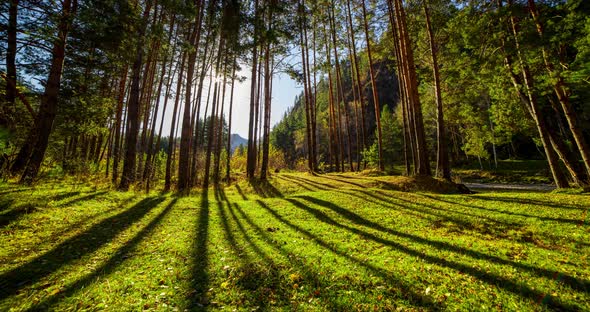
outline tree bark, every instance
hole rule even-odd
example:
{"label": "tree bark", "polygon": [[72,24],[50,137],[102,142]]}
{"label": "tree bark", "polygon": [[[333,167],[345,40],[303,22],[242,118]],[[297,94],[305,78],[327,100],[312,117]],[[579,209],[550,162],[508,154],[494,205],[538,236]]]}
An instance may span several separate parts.
{"label": "tree bark", "polygon": [[[352,156],[352,140],[350,134],[350,123],[342,81],[341,74],[339,58],[337,46],[336,29],[335,17],[334,4],[332,0],[331,10],[328,13],[331,27],[330,27],[332,36],[334,56],[335,60],[336,79],[338,91],[338,104],[339,124],[340,126],[340,103],[342,103],[342,110],[344,111],[345,121],[345,130],[347,138],[347,155],[350,167],[350,171],[354,171]],[[341,153],[342,168],[344,172],[344,157]],[[342,147],[341,151],[344,149]]]}
{"label": "tree bark", "polygon": [[440,176],[446,180],[451,181],[451,172],[447,144],[446,131],[444,123],[443,105],[440,84],[440,78],[438,61],[437,56],[437,49],[430,19],[430,15],[428,5],[428,0],[424,0],[423,3],[426,21],[426,26],[428,34],[431,53],[435,94],[435,99],[437,110],[437,165],[436,170],[437,176]]}
{"label": "tree bark", "polygon": [[[263,129],[262,156],[262,160],[260,172],[260,176],[261,180],[266,180],[267,176],[269,156],[270,125],[271,107],[272,96],[270,83],[272,79],[271,59],[271,42],[267,39],[265,43],[265,59],[264,70],[265,74],[264,79],[264,124]],[[274,4],[272,0],[268,9],[268,28],[269,32],[272,31],[273,6]],[[310,168],[313,172],[313,164]]]}
{"label": "tree bark", "polygon": [[36,132],[31,134],[36,138],[31,150],[31,154],[20,180],[21,183],[30,184],[37,176],[48,145],[48,141],[53,125],[57,110],[60,87],[65,54],[67,36],[77,11],[77,0],[64,0],[58,28],[58,35],[53,45],[51,66],[44,93],[42,97],[36,124]]}
{"label": "tree bark", "polygon": [[232,81],[231,86],[230,97],[228,119],[228,137],[227,146],[226,175],[226,179],[229,184],[231,180],[231,139],[232,119],[233,105],[234,91],[235,77],[237,62],[235,55],[232,64],[232,75],[231,73]]}
{"label": "tree bark", "polygon": [[[126,191],[135,180],[136,171],[137,147],[137,140],[139,128],[140,98],[140,76],[141,66],[143,62],[143,47],[145,38],[145,27],[140,26],[138,29],[138,41],[136,49],[136,56],[132,68],[132,73],[131,88],[127,108],[126,143],[126,149],[122,174],[121,181],[119,185],[119,190]],[[151,10],[152,1],[148,0],[142,18],[143,24],[147,23],[148,18]]]}
{"label": "tree bark", "polygon": [[184,98],[185,96],[185,100],[181,136],[179,158],[178,180],[177,187],[178,192],[186,192],[190,187],[190,171],[191,167],[190,146],[192,133],[191,112],[192,86],[195,69],[196,59],[200,38],[202,17],[204,13],[203,4],[203,0],[200,0],[197,5],[197,16],[191,34],[189,38],[189,42],[192,46],[194,50],[191,50],[188,55],[188,63],[186,84]]}
{"label": "tree bark", "polygon": [[[353,65],[356,76],[356,85],[358,97],[360,108],[359,108],[361,115],[361,133],[362,139],[361,150],[364,150],[368,145],[367,141],[366,126],[365,110],[364,95],[364,88],[361,81],[356,48],[356,44],[355,33],[352,21],[352,13],[350,5],[350,0],[347,0],[347,11],[349,28],[351,39]],[[360,156],[359,158],[359,165],[360,163]],[[366,161],[365,166],[366,168]]]}
{"label": "tree bark", "polygon": [[6,81],[6,106],[1,113],[0,120],[0,126],[9,127],[10,123],[9,119],[14,109],[17,90],[16,88],[17,84],[16,57],[17,47],[17,26],[18,0],[8,0],[9,4],[7,35],[6,66],[7,70]]}
{"label": "tree bark", "polygon": [[[555,152],[551,147],[547,128],[544,119],[542,118],[536,96],[533,94],[534,86],[533,78],[528,67],[523,58],[518,37],[518,23],[515,16],[511,15],[510,18],[510,24],[513,36],[516,51],[524,80],[524,84],[530,105],[530,111],[531,111],[542,142],[549,165],[551,171],[555,182],[558,188],[566,188],[570,186],[559,166],[558,158]],[[512,1],[508,0],[508,5],[512,6]]]}
{"label": "tree bark", "polygon": [[371,51],[370,37],[369,34],[367,16],[366,11],[365,0],[362,0],[362,10],[363,14],[364,28],[365,36],[367,44],[367,52],[369,63],[369,71],[371,80],[373,100],[375,112],[376,125],[377,129],[378,152],[379,158],[379,170],[384,171],[383,151],[382,144],[382,131],[380,117],[380,107],[378,97],[378,92],[373,67],[373,63]]}
{"label": "tree bark", "polygon": [[258,44],[258,28],[257,24],[258,16],[258,0],[254,1],[255,20],[253,40],[254,42],[252,49],[252,66],[251,81],[250,100],[249,123],[248,143],[247,160],[247,177],[250,179],[254,178],[256,166],[256,147],[254,142],[256,134],[254,130],[255,126],[255,114],[257,102],[256,100],[257,84],[258,52],[257,48]]}
{"label": "tree bark", "polygon": [[170,191],[171,187],[172,169],[172,162],[175,149],[175,132],[177,121],[179,101],[180,101],[183,83],[183,79],[185,63],[186,59],[186,52],[183,52],[177,84],[174,107],[173,110],[171,126],[169,137],[166,166],[165,181],[164,191]]}
{"label": "tree bark", "polygon": [[[577,116],[569,100],[569,96],[566,83],[562,75],[555,68],[549,57],[546,49],[542,46],[542,54],[546,70],[554,81],[553,88],[565,115],[565,117],[586,168],[586,174],[590,176],[590,149],[578,121]],[[529,11],[534,20],[539,37],[543,40],[544,38],[544,27],[540,19],[538,10],[534,0],[528,0]]]}

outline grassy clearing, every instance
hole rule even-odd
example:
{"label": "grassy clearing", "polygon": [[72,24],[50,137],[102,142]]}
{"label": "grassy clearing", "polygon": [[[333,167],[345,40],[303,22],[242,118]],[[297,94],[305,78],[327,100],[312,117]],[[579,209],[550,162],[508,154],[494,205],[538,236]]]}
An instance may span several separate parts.
{"label": "grassy clearing", "polygon": [[61,310],[255,310],[416,310],[590,310],[590,224],[587,215],[590,197],[572,194],[483,193],[472,195],[445,195],[426,192],[409,193],[397,191],[413,183],[390,177],[370,177],[350,174],[318,176],[285,173],[274,176],[269,183],[241,183],[188,197],[177,197],[155,193],[144,195],[111,191],[105,188],[55,183],[47,183],[32,189],[6,184],[0,186],[0,310],[52,309]]}

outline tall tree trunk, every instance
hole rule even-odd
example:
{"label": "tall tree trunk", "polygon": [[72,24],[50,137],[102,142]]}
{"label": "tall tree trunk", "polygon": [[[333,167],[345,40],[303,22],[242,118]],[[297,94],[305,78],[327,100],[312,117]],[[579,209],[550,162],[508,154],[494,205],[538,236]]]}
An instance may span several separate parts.
{"label": "tall tree trunk", "polygon": [[[542,46],[542,54],[546,70],[549,74],[554,82],[553,87],[556,95],[562,108],[569,127],[584,163],[588,175],[590,176],[590,148],[579,125],[579,122],[576,114],[569,100],[569,96],[567,86],[563,77],[550,60],[547,50]],[[529,11],[534,20],[539,37],[544,41],[544,26],[540,20],[539,13],[534,0],[528,0]]]}
{"label": "tall tree trunk", "polygon": [[378,148],[379,166],[379,170],[384,171],[383,151],[382,144],[382,131],[380,117],[380,107],[378,97],[378,93],[373,66],[373,62],[372,57],[370,40],[367,17],[366,11],[365,0],[362,0],[362,10],[363,14],[364,28],[365,36],[367,44],[367,52],[369,63],[369,71],[371,80],[372,88],[373,100],[375,111],[375,115],[377,131]]}
{"label": "tall tree trunk", "polygon": [[42,97],[36,124],[36,133],[32,133],[36,139],[32,146],[31,155],[22,175],[20,181],[27,184],[32,183],[39,171],[48,145],[48,141],[53,125],[57,110],[58,102],[58,98],[64,61],[67,36],[77,11],[77,0],[64,0],[62,6],[62,10],[58,27],[58,35],[53,45],[51,66],[44,93]]}
{"label": "tall tree trunk", "polygon": [[[250,179],[254,177],[256,166],[256,147],[254,142],[256,133],[254,132],[255,124],[255,114],[257,102],[256,99],[257,82],[258,54],[257,45],[258,47],[258,29],[257,24],[255,24],[253,37],[254,43],[252,49],[252,68],[251,81],[250,100],[249,123],[248,143],[247,160],[247,177]],[[258,0],[254,0],[255,20],[256,22],[258,18]]]}
{"label": "tall tree trunk", "polygon": [[200,39],[202,18],[204,10],[202,0],[197,5],[197,15],[189,40],[194,49],[189,52],[186,84],[185,91],[185,99],[183,119],[180,146],[177,190],[180,192],[188,191],[190,187],[190,171],[191,167],[190,146],[192,133],[191,112],[192,87],[196,61],[197,52]]}
{"label": "tall tree trunk", "polygon": [[[308,39],[307,28],[307,19],[304,14],[303,25],[303,32],[305,56],[305,69],[306,75],[304,78],[307,82],[307,86],[309,97],[309,106],[310,130],[311,132],[309,138],[311,140],[310,144],[311,148],[311,161],[312,165],[310,169],[313,172],[317,171],[317,157],[318,157],[316,137],[316,114],[315,107],[316,103],[315,98],[315,93],[312,89],[310,62]],[[271,78],[271,84],[273,79]]]}
{"label": "tall tree trunk", "polygon": [[[265,52],[264,60],[265,58],[264,70],[265,74],[264,79],[264,123],[262,132],[263,136],[262,149],[262,160],[260,172],[261,180],[266,180],[267,176],[269,156],[269,150],[270,128],[271,106],[272,96],[270,83],[271,83],[273,73],[271,67],[271,45],[270,40],[267,39],[265,43]],[[272,26],[273,10],[274,1],[271,0],[268,10],[268,28],[269,32],[272,32]],[[313,172],[313,163],[310,168]]]}
{"label": "tall tree trunk", "polygon": [[[198,149],[200,145],[200,136],[203,131],[200,131],[200,126],[199,126],[201,114],[202,96],[204,80],[210,65],[208,58],[210,48],[208,47],[211,45],[211,51],[213,48],[214,44],[210,44],[211,42],[211,36],[206,36],[204,52],[202,57],[201,72],[198,86],[196,99],[197,103],[195,108],[196,110],[196,115],[193,120],[193,124],[194,131],[192,145],[193,145],[192,154],[192,159],[190,181],[191,186],[196,185],[198,181]],[[211,86],[211,79],[210,79],[207,98],[207,104],[208,104]],[[210,24],[213,16],[210,13],[209,22]],[[207,108],[204,112],[206,117]]]}
{"label": "tall tree trunk", "polygon": [[178,109],[179,103],[181,96],[183,81],[184,70],[186,58],[186,52],[183,52],[177,84],[174,107],[173,109],[171,127],[169,137],[166,166],[165,181],[164,191],[168,191],[171,189],[172,169],[172,162],[175,149],[175,133],[177,121]]}
{"label": "tall tree trunk", "polygon": [[121,152],[120,151],[121,129],[123,108],[125,95],[127,78],[128,72],[128,67],[129,66],[125,65],[122,71],[121,76],[119,83],[119,92],[117,102],[117,107],[115,119],[115,130],[114,137],[113,156],[112,183],[116,184],[118,180],[118,176],[119,172],[118,169],[120,157]]}
{"label": "tall tree trunk", "polygon": [[[350,63],[351,91],[353,98],[352,105],[354,110],[354,115],[356,143],[355,157],[357,164],[357,171],[360,171],[361,165],[361,140],[359,128],[360,127],[359,120],[359,116],[357,104],[358,94],[357,83],[355,77],[355,70],[352,49],[351,45],[350,32],[348,24],[347,25],[347,43],[349,59]],[[351,172],[353,167],[351,165]]]}
{"label": "tall tree trunk", "polygon": [[408,176],[411,174],[410,155],[410,145],[411,141],[409,137],[408,116],[407,114],[408,98],[405,85],[405,80],[403,60],[400,50],[400,45],[398,31],[396,24],[392,5],[388,1],[388,12],[391,30],[394,43],[394,51],[396,59],[396,73],[398,88],[398,93],[399,97],[398,102],[401,107],[402,116],[403,144],[404,165],[405,169],[404,175]]}
{"label": "tall tree trunk", "polygon": [[231,181],[231,141],[232,133],[231,135],[232,127],[232,117],[233,107],[234,89],[236,69],[237,63],[236,57],[234,56],[232,64],[232,72],[231,76],[232,80],[231,86],[230,97],[228,119],[228,133],[227,146],[226,175],[226,179],[229,184]]}
{"label": "tall tree trunk", "polygon": [[[314,148],[314,171],[318,171],[319,146],[318,142],[317,123],[317,86],[316,73],[317,69],[316,62],[316,25],[317,25],[315,17],[314,18],[312,24],[313,29],[312,34],[313,61],[313,79],[313,89],[312,112],[312,122],[311,126],[312,138],[312,144]],[[308,65],[308,77],[310,71]],[[309,56],[307,59],[309,64]]]}
{"label": "tall tree trunk", "polygon": [[[138,41],[136,49],[136,56],[132,68],[132,73],[131,88],[127,107],[126,144],[126,149],[122,174],[121,181],[119,185],[119,190],[128,190],[131,184],[135,181],[136,169],[136,162],[137,140],[139,128],[140,96],[140,76],[141,66],[143,62],[143,47],[145,38],[145,27],[140,26],[138,29]],[[142,23],[146,24],[151,10],[152,1],[148,0],[143,14]]]}
{"label": "tall tree trunk", "polygon": [[[529,68],[522,55],[521,49],[518,37],[518,22],[515,16],[511,15],[510,18],[510,24],[516,51],[524,81],[525,90],[530,104],[530,108],[546,155],[555,183],[558,188],[566,188],[570,186],[559,166],[558,158],[550,143],[548,131],[545,121],[541,115],[540,109],[536,97],[533,93],[534,87],[533,77],[531,76]],[[512,1],[508,0],[508,5],[512,6]]]}
{"label": "tall tree trunk", "polygon": [[308,170],[313,173],[314,169],[314,150],[311,125],[312,120],[311,103],[311,96],[308,85],[307,63],[306,58],[309,56],[306,52],[307,48],[305,41],[305,25],[304,21],[306,13],[305,2],[302,0],[299,4],[299,29],[302,63],[304,94],[305,115],[306,129],[307,156],[308,164]]}
{"label": "tall tree trunk", "polygon": [[6,81],[6,105],[0,113],[0,126],[8,127],[10,123],[9,119],[11,114],[14,110],[17,88],[16,90],[17,82],[16,60],[17,42],[17,26],[18,0],[8,0],[9,3],[7,35],[6,66],[7,70]]}
{"label": "tall tree trunk", "polygon": [[222,92],[221,93],[221,107],[218,116],[217,139],[215,147],[214,170],[214,180],[215,184],[218,184],[220,179],[220,170],[222,143],[223,137],[224,119],[225,99],[226,95],[227,75],[227,71],[228,59],[229,51],[226,45],[224,55]]}
{"label": "tall tree trunk", "polygon": [[[149,194],[149,181],[151,176],[152,164],[152,158],[157,150],[158,146],[154,147],[154,140],[157,122],[158,118],[159,106],[162,90],[164,83],[165,78],[167,71],[168,56],[166,56],[161,67],[161,75],[159,80],[158,87],[156,94],[156,101],[152,118],[152,125],[147,145],[147,154],[145,163],[144,168],[143,179],[146,184],[146,190]],[[168,42],[170,45],[174,46],[172,39],[174,31],[175,16],[172,16],[170,23],[169,35]],[[171,71],[174,62],[170,60],[170,69]],[[166,105],[165,103],[164,105],[163,115],[165,113]],[[167,94],[164,102],[167,103]]]}
{"label": "tall tree trunk", "polygon": [[[262,101],[263,103],[262,94],[262,85],[263,87],[262,78],[263,63],[259,61],[258,74],[257,85],[256,104],[257,102],[255,113],[255,127],[254,132],[255,134],[254,141],[256,160],[256,169],[260,168],[260,162],[261,158],[260,155],[261,149],[259,139],[260,141],[260,133],[262,129],[262,119],[261,117],[263,112]],[[259,59],[262,59],[264,51],[261,46],[260,52]]]}
{"label": "tall tree trunk", "polygon": [[[340,103],[342,103],[342,110],[344,111],[345,121],[345,130],[347,138],[347,155],[351,172],[354,171],[352,156],[352,142],[350,134],[350,123],[342,81],[341,74],[339,58],[337,46],[336,28],[334,6],[333,0],[332,2],[331,9],[328,13],[331,27],[330,27],[332,36],[334,56],[335,60],[336,79],[338,91],[339,125],[340,123]],[[341,153],[342,161],[342,168],[344,172],[344,157]],[[341,150],[345,149],[342,146]]]}
{"label": "tall tree trunk", "polygon": [[[361,134],[362,138],[360,150],[364,150],[368,145],[367,141],[366,126],[365,110],[364,97],[364,88],[361,81],[357,55],[356,48],[356,41],[354,27],[352,21],[352,13],[350,5],[350,0],[346,0],[347,2],[347,11],[349,28],[351,39],[353,65],[356,77],[356,85],[359,103],[360,107],[361,119]],[[359,165],[360,163],[360,157],[359,159]],[[366,168],[366,161],[365,166]]]}
{"label": "tall tree trunk", "polygon": [[328,67],[329,102],[329,107],[330,125],[332,136],[330,140],[330,145],[332,148],[332,155],[334,160],[332,164],[335,164],[336,168],[336,171],[340,171],[339,148],[340,150],[340,131],[337,127],[336,118],[336,114],[334,106],[334,96],[332,79],[331,68],[332,68],[331,61],[330,48],[329,44],[330,40],[327,33],[326,25],[324,23],[324,39],[326,54],[326,59]]}
{"label": "tall tree trunk", "polygon": [[[413,146],[415,149],[414,156],[415,170],[417,175],[430,175],[431,173],[425,136],[422,113],[418,89],[417,75],[414,63],[414,58],[406,23],[406,19],[403,5],[401,0],[393,0],[394,4],[397,26],[399,33],[399,45],[404,67],[404,80],[408,97],[408,115],[412,118],[408,120],[412,129]],[[387,2],[391,5],[391,1]]]}
{"label": "tall tree trunk", "polygon": [[424,0],[423,3],[426,21],[426,26],[428,34],[431,53],[435,94],[435,99],[437,110],[437,165],[436,169],[437,175],[449,181],[451,180],[451,174],[448,151],[446,133],[444,122],[443,105],[440,84],[440,80],[439,67],[437,57],[437,48],[431,24],[428,4],[428,0]]}
{"label": "tall tree trunk", "polygon": [[219,113],[219,104],[221,93],[219,80],[221,68],[221,61],[225,43],[222,35],[219,39],[219,44],[216,57],[215,74],[215,79],[212,103],[211,114],[208,126],[207,137],[207,148],[205,158],[205,168],[203,184],[203,188],[208,188],[209,185],[211,161],[211,155],[216,136],[216,124]]}

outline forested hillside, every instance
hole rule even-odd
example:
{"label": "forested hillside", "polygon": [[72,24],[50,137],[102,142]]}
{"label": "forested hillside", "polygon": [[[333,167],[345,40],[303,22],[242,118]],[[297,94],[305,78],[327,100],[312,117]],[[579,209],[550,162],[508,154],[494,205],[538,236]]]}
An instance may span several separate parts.
{"label": "forested hillside", "polygon": [[[553,174],[580,184],[588,175],[583,148],[590,137],[590,100],[588,40],[589,4],[582,1],[571,1],[555,4],[544,3],[496,2],[466,5],[448,1],[410,2],[406,10],[408,33],[415,64],[429,160],[436,160],[438,144],[445,144],[452,165],[457,166],[475,159],[493,165],[503,159],[547,159],[554,163]],[[366,50],[356,53],[345,44],[339,44],[345,56],[339,68],[332,68],[331,78],[325,70],[325,62],[316,66],[320,69],[313,92],[317,121],[318,157],[324,171],[341,170],[332,165],[338,156],[346,158],[338,160],[349,170],[348,158],[360,163],[354,170],[378,166],[378,139],[374,109],[373,91]],[[407,103],[407,95],[401,97],[399,79],[405,79],[395,46],[399,33],[392,32],[391,24],[385,23],[387,14],[392,14],[387,7],[376,5],[373,17],[380,17],[384,26],[379,33],[373,30],[372,59],[378,103],[381,108],[383,138],[384,160],[390,169],[395,165],[411,170],[411,153],[403,154],[415,148],[403,133],[409,131],[402,103]],[[273,128],[272,138],[293,166],[307,154],[305,94],[302,93],[280,123]],[[349,21],[347,7],[335,11],[335,29],[344,31],[335,34],[338,42],[351,42],[351,30],[362,33],[362,16],[353,13]],[[340,135],[332,135],[328,121],[331,117],[330,96],[337,107],[344,111],[334,116]],[[444,122],[445,141],[440,142],[438,122]],[[360,74],[356,77],[350,55],[356,57]],[[342,83],[343,101],[336,99]],[[345,110],[352,116],[350,123],[345,120]],[[365,116],[359,114],[358,107],[365,107]],[[364,117],[366,133],[362,134]],[[317,55],[325,53],[318,47]],[[337,141],[334,147],[327,142]],[[328,87],[332,79],[333,91]],[[442,111],[436,109],[440,103]],[[321,46],[321,38],[316,45]]]}

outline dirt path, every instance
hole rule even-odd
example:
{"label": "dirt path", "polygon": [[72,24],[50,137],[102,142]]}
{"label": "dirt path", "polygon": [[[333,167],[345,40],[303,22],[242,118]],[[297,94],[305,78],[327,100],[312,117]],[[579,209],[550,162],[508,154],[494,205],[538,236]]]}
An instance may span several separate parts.
{"label": "dirt path", "polygon": [[555,185],[545,184],[513,184],[491,183],[464,183],[468,188],[475,191],[513,191],[536,192],[547,192],[551,191],[555,189]]}

